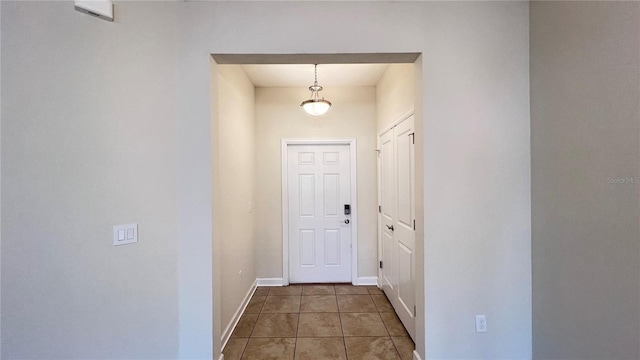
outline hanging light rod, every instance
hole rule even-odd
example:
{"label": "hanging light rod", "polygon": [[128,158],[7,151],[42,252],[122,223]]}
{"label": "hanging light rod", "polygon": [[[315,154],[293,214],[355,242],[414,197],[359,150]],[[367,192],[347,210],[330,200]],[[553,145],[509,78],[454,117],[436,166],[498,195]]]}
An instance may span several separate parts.
{"label": "hanging light rod", "polygon": [[329,109],[333,105],[329,101],[319,97],[318,92],[323,90],[323,87],[318,85],[317,76],[317,65],[315,63],[314,68],[315,77],[314,84],[308,88],[311,92],[311,98],[302,102],[300,106],[309,114],[315,116],[319,116],[325,114]]}

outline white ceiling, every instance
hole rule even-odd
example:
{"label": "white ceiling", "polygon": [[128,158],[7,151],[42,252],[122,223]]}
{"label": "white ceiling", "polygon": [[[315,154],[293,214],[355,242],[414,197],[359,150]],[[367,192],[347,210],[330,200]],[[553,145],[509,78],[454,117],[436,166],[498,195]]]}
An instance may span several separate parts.
{"label": "white ceiling", "polygon": [[[249,78],[256,87],[294,87],[301,86],[306,87],[313,85],[314,77],[314,68],[313,64],[268,64],[266,65],[242,65]],[[324,87],[333,86],[375,86],[388,67],[388,64],[320,64],[318,67],[318,84]]]}

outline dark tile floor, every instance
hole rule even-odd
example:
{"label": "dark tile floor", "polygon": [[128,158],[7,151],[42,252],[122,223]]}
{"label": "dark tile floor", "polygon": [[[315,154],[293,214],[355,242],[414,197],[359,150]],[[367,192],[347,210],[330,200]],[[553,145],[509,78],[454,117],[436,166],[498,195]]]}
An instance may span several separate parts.
{"label": "dark tile floor", "polygon": [[293,285],[285,287],[261,287],[257,289],[223,351],[225,360],[317,360],[374,360],[378,359],[393,360],[411,360],[414,344],[382,291],[374,286],[355,286],[346,285]]}

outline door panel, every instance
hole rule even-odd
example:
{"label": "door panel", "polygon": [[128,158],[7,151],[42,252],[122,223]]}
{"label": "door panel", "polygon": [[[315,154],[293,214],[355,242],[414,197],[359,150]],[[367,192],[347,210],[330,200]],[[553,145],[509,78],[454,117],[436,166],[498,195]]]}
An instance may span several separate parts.
{"label": "door panel", "polygon": [[415,335],[415,295],[414,266],[415,262],[414,201],[414,187],[413,120],[413,116],[399,123],[394,129],[396,172],[395,176],[396,184],[395,198],[398,216],[396,220],[394,235],[397,242],[398,264],[398,287],[396,312],[412,337]]}
{"label": "door panel", "polygon": [[[413,196],[412,191],[412,181],[410,168],[412,164],[412,159],[410,155],[410,149],[412,145],[412,136],[408,136],[411,132],[410,128],[405,127],[401,129],[396,128],[394,134],[396,138],[396,176],[397,196],[398,222],[408,227],[413,227],[413,218],[412,200]],[[399,127],[404,124],[400,124]]]}
{"label": "door panel", "polygon": [[327,282],[351,282],[351,228],[344,220],[351,216],[343,214],[343,204],[351,204],[350,183],[350,164],[349,145],[288,145],[287,150],[287,165],[289,216],[289,267],[290,283]]}
{"label": "door panel", "polygon": [[302,266],[311,267],[315,266],[315,258],[316,260],[315,251],[315,233],[313,229],[301,229],[300,232],[300,265]]}
{"label": "door panel", "polygon": [[[398,293],[398,297],[399,301],[402,306],[402,310],[396,312],[413,315],[415,303],[415,286],[413,277],[414,259],[414,254],[412,250],[400,243],[398,249],[399,255],[398,260],[399,266],[398,270],[399,274]],[[404,320],[411,323],[410,319]]]}
{"label": "door panel", "polygon": [[380,136],[380,187],[381,207],[380,226],[382,257],[383,265],[381,271],[381,281],[383,289],[403,324],[411,336],[415,338],[415,239],[414,160],[413,117],[410,117]]}
{"label": "door panel", "polygon": [[339,186],[340,180],[338,174],[324,174],[324,198],[325,202],[324,211],[325,216],[337,217],[339,215],[338,210],[339,212]]}
{"label": "door panel", "polygon": [[325,244],[325,266],[341,266],[340,241],[340,233],[339,229],[326,229],[325,232],[325,238],[324,236]]}
{"label": "door panel", "polygon": [[300,216],[305,217],[313,217],[315,208],[315,179],[314,174],[299,174],[299,212]]}

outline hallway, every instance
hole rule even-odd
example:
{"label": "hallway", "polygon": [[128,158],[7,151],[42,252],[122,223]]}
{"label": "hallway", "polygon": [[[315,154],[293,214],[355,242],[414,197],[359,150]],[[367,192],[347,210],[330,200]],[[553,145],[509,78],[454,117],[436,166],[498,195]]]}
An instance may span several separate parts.
{"label": "hallway", "polygon": [[295,285],[284,287],[258,287],[249,303],[223,351],[225,360],[249,360],[280,359],[313,360],[345,359],[353,360],[366,359],[411,360],[414,344],[399,320],[384,293],[375,286],[355,286],[348,284],[334,285]]}

